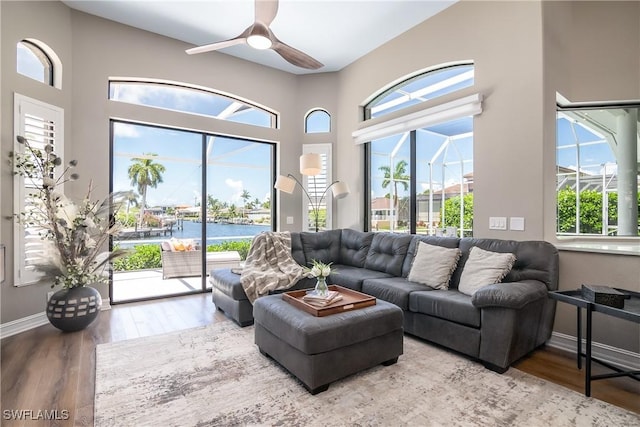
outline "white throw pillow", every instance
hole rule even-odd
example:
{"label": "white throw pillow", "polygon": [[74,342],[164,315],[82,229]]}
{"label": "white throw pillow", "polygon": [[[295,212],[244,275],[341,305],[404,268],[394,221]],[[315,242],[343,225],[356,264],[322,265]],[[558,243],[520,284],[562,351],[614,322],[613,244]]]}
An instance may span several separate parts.
{"label": "white throw pillow", "polygon": [[457,248],[447,248],[422,242],[418,242],[417,250],[408,277],[409,281],[420,283],[435,289],[448,289],[451,276],[461,255],[461,251]]}
{"label": "white throw pillow", "polygon": [[502,253],[487,251],[475,246],[472,247],[468,258],[465,264],[459,281],[458,290],[462,293],[468,295],[472,295],[479,289],[485,286],[501,282],[504,277],[509,273],[516,259],[515,255],[510,253]]}

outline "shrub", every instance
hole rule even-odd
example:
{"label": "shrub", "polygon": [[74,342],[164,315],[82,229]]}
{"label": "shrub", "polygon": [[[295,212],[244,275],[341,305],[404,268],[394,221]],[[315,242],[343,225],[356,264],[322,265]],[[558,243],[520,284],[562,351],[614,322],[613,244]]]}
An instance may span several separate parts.
{"label": "shrub", "polygon": [[143,245],[137,245],[131,250],[130,254],[114,261],[113,266],[114,271],[130,271],[157,268],[161,268],[162,264],[161,261],[160,248],[160,244],[147,244]]}
{"label": "shrub", "polygon": [[225,241],[218,244],[212,245],[207,245],[207,252],[233,251],[237,251],[239,253],[242,260],[246,259],[251,244],[251,240],[240,240],[238,241]]}
{"label": "shrub", "polygon": [[[460,228],[460,196],[456,196],[445,200],[444,207],[444,226]],[[464,206],[464,212],[463,225],[465,230],[471,230],[473,226],[473,193],[466,193],[463,200]]]}

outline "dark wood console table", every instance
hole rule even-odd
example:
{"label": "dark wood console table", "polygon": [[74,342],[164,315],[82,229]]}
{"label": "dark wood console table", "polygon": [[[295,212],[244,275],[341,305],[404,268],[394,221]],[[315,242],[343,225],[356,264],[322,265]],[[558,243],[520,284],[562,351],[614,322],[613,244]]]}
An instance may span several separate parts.
{"label": "dark wood console table", "polygon": [[[626,371],[618,367],[593,357],[592,356],[592,312],[598,312],[640,324],[640,293],[620,289],[616,289],[630,297],[625,300],[625,305],[623,309],[620,309],[588,301],[582,297],[581,290],[559,291],[555,291],[549,292],[549,297],[553,299],[573,305],[577,307],[577,363],[578,369],[582,369],[582,357],[585,357],[585,396],[591,396],[591,381],[602,379],[627,376],[640,381],[640,370],[636,371]],[[594,375],[591,374],[591,364],[593,361],[614,371],[613,373]],[[582,322],[581,309],[586,309],[586,345],[585,352],[582,351]]]}

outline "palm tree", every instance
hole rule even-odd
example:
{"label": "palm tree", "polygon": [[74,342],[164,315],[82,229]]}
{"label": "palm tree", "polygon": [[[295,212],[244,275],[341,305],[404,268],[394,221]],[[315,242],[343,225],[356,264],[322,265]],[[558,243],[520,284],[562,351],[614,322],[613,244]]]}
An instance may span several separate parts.
{"label": "palm tree", "polygon": [[231,204],[228,209],[228,214],[230,218],[232,218],[236,217],[237,213],[235,204]]}
{"label": "palm tree", "polygon": [[246,208],[247,204],[247,202],[251,197],[250,193],[245,188],[242,193],[240,197],[243,199],[244,203],[242,210],[242,216],[243,218],[245,214],[244,209]]}
{"label": "palm tree", "polygon": [[139,206],[139,195],[135,192],[132,190],[125,192],[125,196],[124,199],[127,205],[126,206],[126,213],[128,217],[130,209],[131,205],[135,206]]}
{"label": "palm tree", "polygon": [[391,171],[389,166],[380,166],[378,169],[384,173],[384,178],[382,182],[382,188],[386,189],[392,182],[394,187],[393,198],[393,209],[395,212],[394,216],[397,222],[398,207],[398,184],[402,185],[405,191],[407,191],[409,186],[407,181],[411,178],[406,173],[408,162],[405,160],[400,160],[395,166],[392,177]]}
{"label": "palm tree", "polygon": [[219,199],[215,198],[211,195],[207,195],[207,202],[209,209],[211,212],[214,219],[215,220],[223,206]]}
{"label": "palm tree", "polygon": [[158,184],[163,182],[162,175],[166,169],[164,165],[154,162],[150,157],[158,156],[157,154],[151,153],[143,153],[143,158],[132,158],[131,161],[134,162],[128,169],[128,175],[131,180],[131,185],[136,186],[142,198],[138,223],[139,226],[142,226],[143,216],[146,205],[147,187],[157,188]]}

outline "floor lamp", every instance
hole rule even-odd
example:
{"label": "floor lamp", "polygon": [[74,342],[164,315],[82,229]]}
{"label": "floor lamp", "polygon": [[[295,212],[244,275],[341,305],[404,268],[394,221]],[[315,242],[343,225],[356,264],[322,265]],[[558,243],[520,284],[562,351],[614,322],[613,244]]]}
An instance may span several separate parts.
{"label": "floor lamp", "polygon": [[[320,197],[315,193],[313,199],[300,181],[291,174],[287,174],[287,176],[279,175],[274,186],[277,190],[292,194],[295,189],[296,184],[298,184],[308,199],[315,217],[315,231],[319,232],[319,208],[330,189],[335,199],[340,199],[346,197],[349,193],[349,189],[347,184],[337,180],[331,183],[324,191]],[[322,159],[319,153],[308,153],[300,156],[300,173],[304,176],[312,176],[315,184],[315,176],[322,172]]]}

